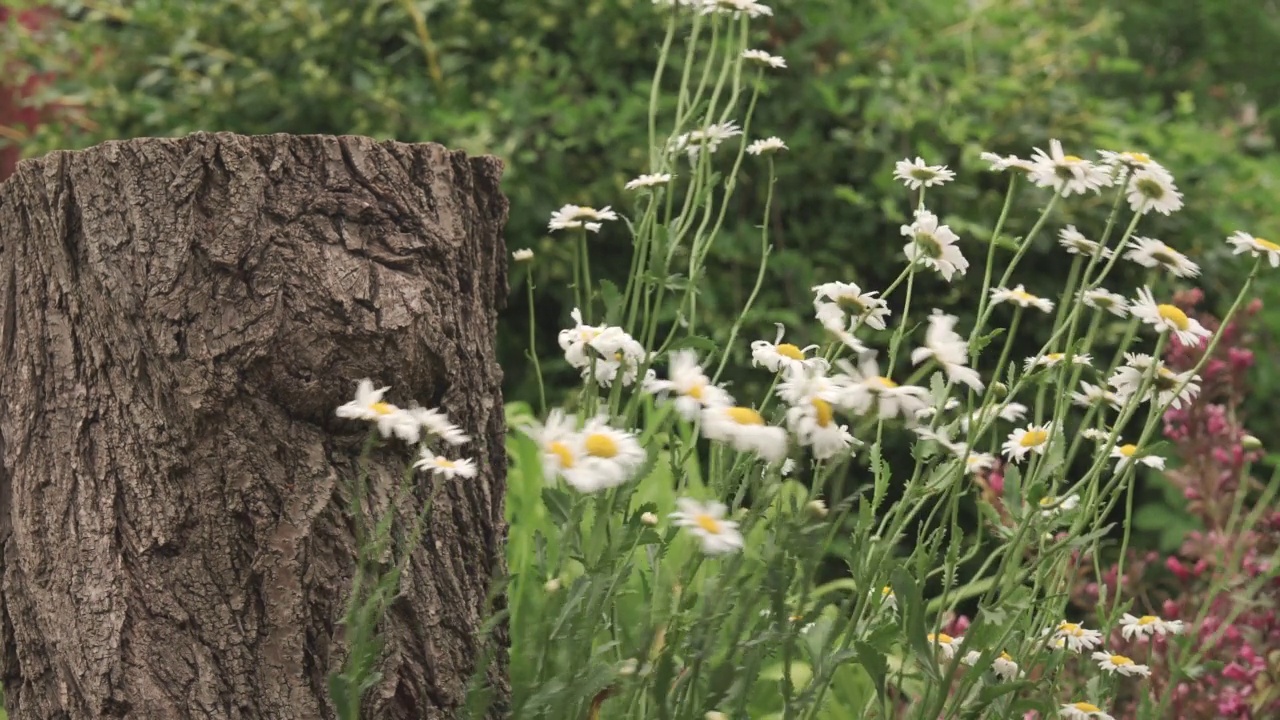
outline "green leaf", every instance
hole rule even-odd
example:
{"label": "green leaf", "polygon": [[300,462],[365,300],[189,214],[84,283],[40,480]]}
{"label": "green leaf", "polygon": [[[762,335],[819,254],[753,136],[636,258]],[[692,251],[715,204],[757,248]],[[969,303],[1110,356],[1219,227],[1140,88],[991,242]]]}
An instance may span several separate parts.
{"label": "green leaf", "polygon": [[937,648],[928,641],[924,609],[920,591],[914,579],[904,568],[894,568],[891,574],[891,585],[901,611],[902,626],[907,636],[908,644],[922,672],[932,680],[939,683],[943,680],[937,662]]}
{"label": "green leaf", "polygon": [[570,495],[564,490],[549,487],[542,490],[542,500],[550,515],[552,522],[557,526],[563,526],[568,522],[571,516],[572,501]]}
{"label": "green leaf", "polygon": [[620,325],[624,309],[621,294],[616,284],[607,278],[599,281],[601,298],[605,308],[605,323],[609,325]]}

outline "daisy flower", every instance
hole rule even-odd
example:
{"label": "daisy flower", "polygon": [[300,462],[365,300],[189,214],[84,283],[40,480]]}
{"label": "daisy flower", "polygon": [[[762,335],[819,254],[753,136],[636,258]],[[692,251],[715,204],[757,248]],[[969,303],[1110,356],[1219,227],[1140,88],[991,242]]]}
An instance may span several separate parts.
{"label": "daisy flower", "polygon": [[605,326],[587,325],[583,323],[580,309],[574,308],[571,312],[571,317],[575,323],[574,327],[561,330],[558,336],[558,342],[565,354],[566,361],[572,366],[580,369],[588,366],[591,359],[587,351],[587,346],[602,333]]}
{"label": "daisy flower", "polygon": [[1163,470],[1165,466],[1165,461],[1163,457],[1152,455],[1138,455],[1138,448],[1134,443],[1114,446],[1109,456],[1118,460],[1115,470],[1119,471],[1132,462],[1138,462],[1152,468]]}
{"label": "daisy flower", "polygon": [[673,175],[669,173],[658,173],[654,174],[642,174],[624,185],[624,190],[634,190],[654,187],[667,184],[673,179]]}
{"label": "daisy flower", "polygon": [[992,669],[997,678],[1007,681],[1015,679],[1019,674],[1019,665],[1005,652],[1001,652],[999,656],[992,662]]}
{"label": "daisy flower", "polygon": [[913,422],[917,412],[928,405],[929,392],[924,388],[917,386],[903,386],[885,376],[880,375],[874,353],[867,353],[862,356],[859,366],[855,368],[848,361],[842,360],[837,362],[848,379],[841,388],[840,405],[859,415],[868,414],[874,407],[880,420],[900,417]]}
{"label": "daisy flower", "polygon": [[1050,153],[1035,147],[1032,159],[1034,166],[1029,176],[1032,182],[1040,187],[1050,187],[1063,197],[1068,197],[1072,194],[1084,194],[1091,191],[1096,191],[1112,183],[1111,175],[1105,167],[1096,165],[1078,156],[1064,154],[1060,142],[1054,138],[1050,143]]}
{"label": "daisy flower", "polygon": [[769,462],[777,462],[785,456],[787,451],[787,434],[785,429],[767,425],[760,413],[750,408],[738,406],[706,408],[702,416],[702,434],[709,439],[727,443],[740,452],[753,452]]}
{"label": "daisy flower", "polygon": [[512,252],[512,258],[514,262],[524,262],[531,261],[534,257],[534,250],[527,248],[523,248]]}
{"label": "daisy flower", "polygon": [[1122,318],[1127,317],[1129,309],[1127,300],[1124,296],[1102,288],[1095,289],[1082,292],[1080,296],[1081,301],[1088,307],[1106,311]]}
{"label": "daisy flower", "polygon": [[1154,210],[1167,216],[1183,207],[1182,195],[1177,189],[1171,174],[1159,167],[1148,167],[1134,171],[1128,180],[1126,189],[1128,202],[1132,211],[1137,214],[1145,214],[1150,211]]}
{"label": "daisy flower", "polygon": [[1179,278],[1199,276],[1200,267],[1181,253],[1158,240],[1144,237],[1134,237],[1129,240],[1130,248],[1123,257],[1147,268],[1162,268]]}
{"label": "daisy flower", "polygon": [[1046,496],[1041,498],[1038,502],[1040,508],[1040,514],[1044,517],[1053,517],[1064,512],[1068,512],[1078,507],[1080,498],[1076,493],[1063,498],[1052,496]]}
{"label": "daisy flower", "polygon": [[816,318],[827,328],[832,330],[855,329],[862,323],[874,329],[883,331],[886,327],[885,319],[891,314],[884,300],[876,297],[878,291],[864,292],[857,284],[840,282],[830,282],[813,287]]}
{"label": "daisy flower", "polygon": [[1066,646],[1071,652],[1079,653],[1083,650],[1091,650],[1098,646],[1102,643],[1102,634],[1098,631],[1084,628],[1078,624],[1063,620],[1056,628],[1046,631],[1046,634],[1052,633],[1052,638],[1058,647]]}
{"label": "daisy flower", "polygon": [[880,594],[881,607],[887,607],[893,610],[897,610],[896,596],[890,586],[886,585],[882,587]]}
{"label": "daisy flower", "polygon": [[576,417],[557,408],[550,412],[545,424],[534,422],[523,428],[523,432],[537,444],[540,453],[544,480],[550,482],[577,471],[584,454],[581,437],[577,431]]}
{"label": "daisy flower", "polygon": [[702,0],[702,14],[721,13],[731,15],[735,18],[744,15],[753,18],[764,16],[772,16],[772,11],[770,7],[761,3],[750,0]]}
{"label": "daisy flower", "polygon": [[922,158],[916,157],[914,162],[905,159],[898,161],[895,165],[894,178],[901,181],[911,190],[917,190],[923,187],[930,187],[944,184],[954,179],[956,175],[944,165],[931,166],[926,164]]}
{"label": "daisy flower", "polygon": [[998,154],[990,152],[981,152],[980,159],[990,164],[990,171],[997,172],[1003,172],[1009,170],[1016,170],[1028,174],[1035,170],[1035,164],[1029,160],[1022,159],[1014,155],[1002,156]]}
{"label": "daisy flower", "polygon": [[945,633],[939,633],[936,635],[930,632],[927,636],[928,642],[936,644],[946,659],[953,658],[963,639],[962,637],[953,637]]}
{"label": "daisy flower", "polygon": [[1147,665],[1135,663],[1131,658],[1121,655],[1115,655],[1105,652],[1093,652],[1092,657],[1098,664],[1100,669],[1113,674],[1117,673],[1127,676],[1135,676],[1150,677],[1150,669]]}
{"label": "daisy flower", "polygon": [[1226,240],[1235,248],[1233,254],[1249,253],[1255,257],[1266,256],[1272,268],[1280,267],[1280,245],[1267,239],[1256,237],[1242,231],[1237,231]]}
{"label": "daisy flower", "polygon": [[618,486],[630,479],[645,461],[647,455],[633,434],[610,426],[603,415],[599,415],[587,423],[580,433],[581,445],[580,463],[574,472],[566,474],[566,481],[578,491],[588,493]]}
{"label": "daisy flower", "polygon": [[[1066,357],[1065,353],[1060,352],[1056,352],[1036,357],[1030,357],[1025,360],[1024,365],[1024,371],[1030,371],[1033,367],[1048,368],[1055,367],[1061,363]],[[1072,364],[1087,367],[1091,367],[1092,359],[1090,353],[1072,355]]]}
{"label": "daisy flower", "polygon": [[1088,239],[1072,225],[1068,226],[1059,231],[1059,244],[1070,254],[1082,255],[1090,257],[1099,255],[1103,259],[1107,259],[1112,255],[1111,251],[1106,249],[1098,242]]}
{"label": "daisy flower", "polygon": [[1025,415],[1027,408],[1024,404],[1016,402],[1001,403],[983,409],[979,409],[960,419],[961,431],[968,432],[972,426],[981,429],[990,425],[993,421],[992,416],[1008,422],[1020,422]]}
{"label": "daisy flower", "polygon": [[552,214],[549,224],[549,231],[581,228],[593,232],[598,232],[602,226],[602,221],[612,221],[618,219],[618,215],[608,206],[598,210],[590,207],[566,204]]}
{"label": "daisy flower", "polygon": [[800,444],[811,447],[815,458],[821,460],[830,458],[847,450],[856,442],[845,425],[838,424],[834,416],[834,408],[830,402],[817,395],[813,395],[790,407],[786,415],[787,424],[795,434]]}
{"label": "daisy flower", "polygon": [[989,453],[981,452],[970,452],[964,459],[966,473],[975,475],[993,470],[996,466],[997,462],[997,457]]}
{"label": "daisy flower", "polygon": [[929,323],[924,345],[912,351],[911,360],[913,365],[918,365],[931,358],[941,366],[950,381],[964,383],[976,391],[983,391],[984,385],[975,369],[967,367],[968,343],[953,330],[959,319],[955,316],[944,314],[935,309],[929,318]]}
{"label": "daisy flower", "polygon": [[358,382],[354,399],[336,408],[336,415],[341,418],[362,420],[374,423],[383,437],[395,436],[409,443],[418,443],[421,426],[412,414],[392,404],[385,402],[383,397],[389,386],[375,389],[371,380],[366,378]]}
{"label": "daisy flower", "polygon": [[786,370],[797,370],[813,364],[815,358],[806,358],[806,353],[819,347],[812,344],[802,348],[790,343],[781,342],[785,333],[785,327],[778,322],[776,339],[773,343],[763,340],[754,341],[751,345],[753,366],[762,366],[772,372],[778,372]]}
{"label": "daisy flower", "polygon": [[1043,454],[1053,433],[1053,424],[1050,422],[1040,426],[1032,425],[1014,430],[1003,445],[1003,454],[1015,463],[1022,460],[1030,453]]}
{"label": "daisy flower", "polygon": [[672,141],[671,147],[674,152],[685,151],[691,163],[695,162],[700,152],[714,153],[725,140],[741,135],[743,131],[732,121],[712,125],[680,135]]}
{"label": "daisy flower", "polygon": [[949,282],[955,273],[966,274],[969,264],[955,243],[959,238],[947,225],[938,225],[938,218],[928,210],[921,209],[916,211],[914,222],[910,225],[903,225],[900,229],[902,235],[911,239],[903,248],[909,262],[922,264],[936,271]]}
{"label": "daisy flower", "polygon": [[474,478],[477,473],[474,462],[470,459],[451,460],[423,449],[419,460],[414,463],[414,468],[430,472],[435,475],[440,475],[449,479],[456,477],[468,478]]}
{"label": "daisy flower", "polygon": [[1138,292],[1138,297],[1130,303],[1130,311],[1133,316],[1156,328],[1158,332],[1172,332],[1184,346],[1197,347],[1206,339],[1212,335],[1211,331],[1205,328],[1195,319],[1188,316],[1183,310],[1172,304],[1157,304],[1150,289],[1143,287]]}
{"label": "daisy flower", "polygon": [[1105,712],[1096,705],[1086,702],[1076,702],[1062,705],[1059,710],[1058,715],[1066,720],[1115,720],[1113,716]]}
{"label": "daisy flower", "polygon": [[452,445],[461,445],[469,442],[471,438],[458,427],[451,422],[446,414],[440,410],[414,406],[405,410],[420,427],[430,435],[437,437]]}
{"label": "daisy flower", "polygon": [[1160,164],[1151,159],[1149,155],[1140,152],[1132,151],[1117,152],[1104,150],[1099,150],[1098,153],[1101,159],[1101,163],[1116,172],[1125,172],[1132,170],[1152,169],[1167,172]]}
{"label": "daisy flower", "polygon": [[610,387],[615,380],[620,380],[623,386],[630,386],[637,378],[640,367],[648,357],[648,353],[641,344],[619,327],[608,326],[600,330],[599,334],[585,345],[596,354],[593,360],[590,354],[584,354],[588,359],[581,369],[581,374],[584,379],[594,375],[594,379],[601,387]]}
{"label": "daisy flower", "polygon": [[1126,365],[1117,369],[1107,382],[1113,389],[1122,405],[1127,404],[1130,399],[1136,396],[1143,383],[1143,378],[1154,362],[1156,369],[1152,386],[1139,398],[1139,402],[1152,402],[1161,406],[1167,404],[1174,409],[1178,409],[1196,397],[1200,390],[1200,378],[1189,370],[1180,373],[1169,370],[1164,364],[1145,354],[1125,353]]}
{"label": "daisy flower", "polygon": [[756,140],[749,144],[746,150],[747,153],[753,155],[770,154],[782,150],[788,149],[785,143],[779,138],[775,136],[768,137],[770,138]]}
{"label": "daisy flower", "polygon": [[1179,620],[1166,621],[1156,616],[1150,615],[1136,617],[1128,613],[1124,613],[1121,618],[1121,633],[1126,640],[1149,638],[1153,635],[1181,634],[1184,630],[1184,623]]}
{"label": "daisy flower", "polygon": [[1046,313],[1051,312],[1054,306],[1053,301],[1028,293],[1023,285],[1019,284],[1012,290],[1002,287],[992,288],[990,292],[994,303],[1008,303],[1015,304],[1023,308],[1034,307]]}
{"label": "daisy flower", "polygon": [[765,51],[756,49],[747,49],[742,52],[742,58],[758,65],[775,69],[787,68],[785,59],[781,57],[773,55]]}
{"label": "daisy flower", "polygon": [[1094,385],[1082,380],[1080,384],[1081,390],[1070,394],[1071,400],[1077,405],[1083,407],[1090,407],[1104,402],[1118,410],[1121,406],[1119,398],[1115,393],[1100,385]]}
{"label": "daisy flower", "polygon": [[701,503],[689,498],[679,498],[677,502],[678,511],[671,513],[669,517],[680,527],[687,528],[699,539],[704,553],[711,555],[735,552],[743,548],[744,540],[738,528],[738,522],[725,519],[726,506],[718,502]]}
{"label": "daisy flower", "polygon": [[674,405],[678,414],[686,420],[691,422],[697,419],[705,407],[722,407],[732,405],[733,400],[729,393],[711,382],[697,361],[696,353],[691,350],[678,350],[670,354],[667,380],[646,379],[644,389],[651,394],[676,395]]}

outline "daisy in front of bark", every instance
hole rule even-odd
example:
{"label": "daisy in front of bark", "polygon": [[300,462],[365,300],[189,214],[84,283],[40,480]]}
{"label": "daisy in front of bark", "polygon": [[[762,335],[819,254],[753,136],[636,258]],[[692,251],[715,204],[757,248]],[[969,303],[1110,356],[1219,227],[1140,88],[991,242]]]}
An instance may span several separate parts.
{"label": "daisy in front of bark", "polygon": [[768,425],[758,411],[747,407],[731,406],[704,409],[702,416],[702,434],[709,439],[726,443],[740,452],[752,452],[769,462],[779,462],[787,453],[787,433],[785,429]]}
{"label": "daisy in front of bark", "polygon": [[787,67],[785,59],[781,57],[773,55],[765,51],[756,49],[747,49],[742,52],[742,58],[754,64],[764,67],[775,69],[781,69]]}
{"label": "daisy in front of bark", "polygon": [[579,492],[589,493],[618,486],[629,480],[646,460],[646,453],[633,434],[609,425],[605,416],[599,415],[587,422],[579,434],[581,454],[578,465],[573,472],[565,474],[565,480]]}
{"label": "daisy in front of bark", "polygon": [[990,164],[989,171],[998,172],[1002,172],[1013,170],[1021,172],[1025,174],[1029,174],[1035,170],[1035,165],[1032,161],[1020,158],[1014,155],[1003,156],[990,152],[981,152],[980,159]]}
{"label": "daisy in front of bark", "polygon": [[1134,171],[1129,177],[1126,188],[1128,202],[1132,211],[1141,215],[1153,210],[1167,216],[1183,207],[1182,195],[1177,189],[1171,174],[1159,167],[1148,167]]}
{"label": "daisy in front of bark", "polygon": [[658,173],[654,174],[642,174],[625,184],[623,189],[628,190],[648,189],[668,184],[673,179],[673,175],[669,173]]}
{"label": "daisy in front of bark", "polygon": [[1132,659],[1126,656],[1104,652],[1093,652],[1092,657],[1098,664],[1100,669],[1112,674],[1116,673],[1130,677],[1135,676],[1150,677],[1150,669],[1147,665],[1135,663]]}
{"label": "daisy in front of bark", "polygon": [[685,151],[691,163],[696,162],[700,152],[714,153],[725,140],[741,135],[742,131],[734,121],[718,123],[677,136],[671,143],[672,150],[676,152]]}
{"label": "daisy in front of bark", "polygon": [[914,422],[918,412],[928,406],[929,398],[928,390],[920,386],[900,385],[888,377],[880,375],[875,353],[864,353],[857,368],[844,359],[837,362],[847,380],[841,388],[840,405],[859,415],[866,415],[874,408],[879,418],[887,420],[896,417],[901,417],[909,422]]}
{"label": "daisy in front of bark", "polygon": [[894,178],[903,182],[909,189],[914,190],[945,184],[955,178],[955,173],[951,171],[944,165],[928,165],[921,157],[916,157],[914,162],[906,159],[898,161],[895,166]]}
{"label": "daisy in front of bark", "polygon": [[1052,638],[1058,647],[1064,646],[1072,652],[1078,653],[1087,650],[1092,650],[1102,644],[1102,635],[1099,631],[1083,628],[1081,625],[1064,620],[1055,628],[1046,630],[1045,634],[1052,634]]}
{"label": "daisy in front of bark", "polygon": [[1126,365],[1119,367],[1106,383],[1114,390],[1122,406],[1137,395],[1143,384],[1143,379],[1154,362],[1156,368],[1152,386],[1139,398],[1139,402],[1152,402],[1161,406],[1166,404],[1175,409],[1179,409],[1198,395],[1200,390],[1200,378],[1189,370],[1180,373],[1169,370],[1163,363],[1146,354],[1134,353],[1125,353]]}
{"label": "daisy in front of bark", "polygon": [[1032,182],[1040,187],[1050,187],[1064,198],[1074,194],[1084,194],[1111,185],[1112,177],[1107,168],[1096,165],[1078,156],[1064,154],[1061,143],[1054,138],[1050,143],[1050,153],[1035,147],[1032,159],[1034,167],[1029,176]]}
{"label": "daisy in front of bark", "polygon": [[931,358],[940,365],[949,380],[967,385],[976,391],[982,392],[984,385],[977,371],[967,366],[968,358],[968,343],[953,330],[959,319],[955,316],[945,314],[935,309],[930,316],[924,345],[913,350],[911,356],[912,365],[918,365]]}
{"label": "daisy in front of bark", "polygon": [[447,443],[455,446],[464,444],[470,441],[470,437],[458,427],[452,423],[444,412],[436,409],[420,407],[415,405],[410,407],[406,411],[422,429],[430,435],[438,437]]}
{"label": "daisy in front of bark", "polygon": [[688,498],[681,498],[677,500],[678,510],[669,516],[677,526],[689,529],[699,540],[704,553],[710,555],[724,554],[738,551],[743,547],[744,541],[737,522],[725,519],[727,508],[721,503],[712,501],[704,503]]}
{"label": "daisy in front of bark", "polygon": [[1080,381],[1081,390],[1071,393],[1070,397],[1074,404],[1083,407],[1091,407],[1102,403],[1106,403],[1116,410],[1121,407],[1120,399],[1115,393],[1100,385],[1094,385],[1085,381]]}
{"label": "daisy in front of bark", "polygon": [[1087,307],[1105,311],[1122,318],[1127,317],[1129,310],[1127,299],[1122,295],[1115,293],[1104,288],[1094,288],[1080,293],[1080,299]]}
{"label": "daisy in front of bark", "polygon": [[753,366],[761,366],[775,373],[784,371],[799,370],[813,364],[817,358],[806,357],[806,353],[820,346],[812,344],[802,348],[790,343],[782,343],[786,328],[778,322],[776,339],[773,343],[763,340],[754,341],[751,345]]}
{"label": "daisy in front of bark", "polygon": [[428,451],[424,448],[421,452],[420,457],[414,464],[415,469],[431,472],[434,475],[439,475],[449,479],[460,477],[469,479],[476,477],[477,471],[472,459],[464,459],[452,460]]}
{"label": "daisy in front of bark", "polygon": [[582,228],[591,232],[599,232],[603,221],[613,221],[618,219],[618,214],[608,206],[598,210],[591,207],[566,204],[552,214],[549,224],[550,231]]}
{"label": "daisy in front of bark", "polygon": [[1149,615],[1137,617],[1125,612],[1121,618],[1121,633],[1126,640],[1143,639],[1156,635],[1180,634],[1184,632],[1184,623],[1179,620],[1163,620],[1157,616]]}
{"label": "daisy in front of bark", "polygon": [[953,637],[945,633],[937,633],[939,634],[928,633],[927,638],[928,642],[936,645],[947,660],[952,659],[963,641],[963,637]]}
{"label": "daisy in front of bark", "polygon": [[583,323],[581,310],[575,307],[571,312],[571,317],[576,325],[572,328],[561,329],[558,335],[558,342],[564,352],[566,361],[573,367],[580,369],[586,367],[590,364],[591,357],[587,350],[588,345],[602,333],[606,326],[587,325]]}
{"label": "daisy in front of bark", "polygon": [[[1065,360],[1066,354],[1058,351],[1040,356],[1026,358],[1024,365],[1024,372],[1028,372],[1033,368],[1049,368],[1056,367]],[[1074,354],[1071,361],[1072,365],[1088,367],[1091,367],[1092,360],[1091,355],[1087,353],[1081,354]]]}
{"label": "daisy in front of bark", "polygon": [[652,394],[666,396],[671,395],[675,396],[674,405],[677,412],[684,419],[691,422],[698,419],[703,409],[709,407],[726,407],[733,404],[733,400],[729,393],[711,382],[698,362],[696,354],[693,350],[679,350],[672,353],[669,358],[667,380],[645,379],[644,390]]}
{"label": "daisy in front of bark", "polygon": [[877,297],[879,291],[863,292],[858,284],[841,282],[829,282],[813,287],[816,318],[825,327],[834,331],[854,329],[863,324],[877,330],[884,330],[886,326],[885,319],[891,314],[884,300]]}
{"label": "daisy in front of bark", "polygon": [[990,292],[993,303],[1008,303],[1017,305],[1022,308],[1033,307],[1047,313],[1053,311],[1054,303],[1050,300],[1036,296],[1026,291],[1024,285],[1019,284],[1012,290],[1002,287],[992,288]]}
{"label": "daisy in front of bark", "polygon": [[1249,234],[1242,231],[1237,231],[1228,238],[1227,242],[1235,248],[1233,254],[1239,254],[1248,253],[1255,257],[1265,256],[1272,268],[1280,267],[1280,245],[1272,241]]}
{"label": "daisy in front of bark", "polygon": [[1104,248],[1101,244],[1087,238],[1072,225],[1066,227],[1059,231],[1059,244],[1070,254],[1082,255],[1088,257],[1099,256],[1103,259],[1110,259],[1111,251]]}
{"label": "daisy in front of bark", "polygon": [[1069,720],[1115,720],[1113,716],[1104,711],[1096,705],[1086,702],[1075,702],[1062,705],[1058,712],[1059,717]]}
{"label": "daisy in front of bark", "polygon": [[747,153],[753,155],[772,154],[782,150],[788,149],[785,143],[779,138],[775,136],[756,140],[749,144],[746,150]]}
{"label": "daisy in front of bark", "polygon": [[959,238],[947,225],[939,225],[937,216],[928,210],[918,209],[913,224],[900,226],[901,235],[912,239],[904,246],[904,252],[909,262],[923,265],[937,271],[949,283],[956,272],[964,276],[970,264],[955,244]]}
{"label": "daisy in front of bark", "polygon": [[1011,433],[1003,445],[1003,454],[1013,462],[1021,462],[1029,453],[1043,454],[1053,433],[1053,425],[1051,421],[1043,425],[1030,425],[1025,428],[1018,428]]}
{"label": "daisy in front of bark", "polygon": [[409,443],[418,443],[421,426],[411,413],[385,401],[383,397],[390,386],[375,389],[371,380],[367,378],[358,382],[354,399],[336,408],[336,415],[341,418],[361,420],[374,423],[383,437],[397,437]]}
{"label": "daisy in front of bark", "polygon": [[1129,250],[1122,256],[1146,268],[1162,268],[1178,278],[1196,277],[1200,272],[1199,266],[1184,255],[1159,240],[1145,237],[1134,237],[1129,240]]}
{"label": "daisy in front of bark", "polygon": [[1143,286],[1138,292],[1138,297],[1130,303],[1130,312],[1145,323],[1156,328],[1158,332],[1172,332],[1184,346],[1198,347],[1213,334],[1195,319],[1188,316],[1183,310],[1172,304],[1161,304],[1156,302],[1150,289]]}
{"label": "daisy in front of bark", "polygon": [[1064,498],[1053,496],[1046,496],[1041,498],[1038,502],[1040,509],[1040,514],[1044,517],[1053,517],[1059,514],[1073,510],[1079,505],[1079,495],[1073,494]]}
{"label": "daisy in front of bark", "polygon": [[538,447],[541,459],[544,481],[550,483],[577,471],[584,454],[575,416],[568,414],[557,408],[550,412],[545,423],[532,422],[521,429]]}

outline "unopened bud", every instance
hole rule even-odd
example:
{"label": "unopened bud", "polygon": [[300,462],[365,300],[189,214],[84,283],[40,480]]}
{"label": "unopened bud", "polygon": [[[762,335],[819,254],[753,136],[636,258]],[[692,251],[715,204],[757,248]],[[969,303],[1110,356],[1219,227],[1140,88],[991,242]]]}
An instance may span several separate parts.
{"label": "unopened bud", "polygon": [[658,518],[654,513],[646,512],[641,515],[641,523],[647,526],[652,527],[658,525]]}
{"label": "unopened bud", "polygon": [[618,674],[624,676],[634,675],[638,668],[638,661],[633,658],[628,658],[621,662],[618,669]]}
{"label": "unopened bud", "polygon": [[557,578],[550,578],[544,585],[544,590],[548,593],[554,593],[561,588],[561,581]]}
{"label": "unopened bud", "polygon": [[1002,382],[997,381],[990,384],[990,391],[994,394],[997,399],[1001,399],[1008,395],[1008,386]]}
{"label": "unopened bud", "polygon": [[704,720],[728,720],[728,716],[722,712],[716,711],[708,711],[704,716]]}
{"label": "unopened bud", "polygon": [[806,505],[806,509],[811,516],[820,520],[828,516],[828,509],[824,502],[820,499],[816,499],[811,501]]}
{"label": "unopened bud", "polygon": [[1241,441],[1242,448],[1248,451],[1260,450],[1263,446],[1261,440],[1252,435],[1245,435]]}

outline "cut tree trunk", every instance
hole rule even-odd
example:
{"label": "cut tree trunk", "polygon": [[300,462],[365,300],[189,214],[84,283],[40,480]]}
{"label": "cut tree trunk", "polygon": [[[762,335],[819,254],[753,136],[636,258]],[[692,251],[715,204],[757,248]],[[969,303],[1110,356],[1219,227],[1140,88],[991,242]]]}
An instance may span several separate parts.
{"label": "cut tree trunk", "polygon": [[[433,519],[387,618],[384,676],[364,705],[370,719],[454,717],[487,642],[481,635],[492,577],[503,573],[504,416],[494,352],[497,310],[506,298],[505,199],[499,189],[501,162],[426,144],[377,143],[365,137],[199,135],[117,142],[25,162],[0,189],[0,669],[9,710],[17,720],[67,718],[333,718],[326,679],[344,660],[341,619],[353,570],[353,534],[342,508],[367,427],[334,416],[363,376],[392,387],[388,401],[443,407],[474,439],[459,451],[477,461],[478,479],[421,482],[404,518],[432,492]],[[396,440],[376,450],[370,473],[372,500],[385,506],[411,450]],[[504,629],[498,628],[496,658],[486,673],[501,717],[508,694]]]}

